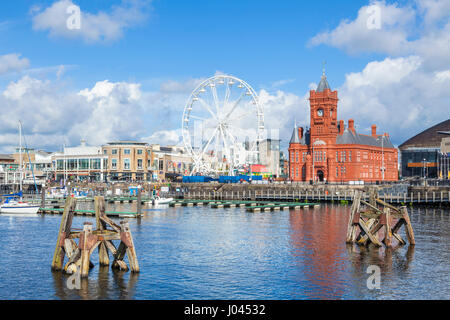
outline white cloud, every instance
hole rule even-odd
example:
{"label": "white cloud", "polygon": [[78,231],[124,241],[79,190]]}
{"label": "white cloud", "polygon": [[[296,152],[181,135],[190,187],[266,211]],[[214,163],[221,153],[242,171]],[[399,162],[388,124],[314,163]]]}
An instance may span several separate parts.
{"label": "white cloud", "polygon": [[95,14],[84,11],[81,6],[81,20],[80,28],[71,29],[67,27],[67,21],[72,14],[67,13],[67,9],[75,4],[70,0],[60,0],[55,2],[50,6],[42,10],[36,7],[31,10],[33,26],[33,29],[39,31],[48,31],[50,36],[74,39],[79,38],[83,39],[86,43],[103,42],[110,42],[122,37],[124,30],[144,22],[148,15],[150,0],[126,0],[122,1],[121,5],[113,6],[108,13],[101,11]]}
{"label": "white cloud", "polygon": [[[43,80],[26,75],[16,81],[10,82],[0,93],[0,104],[2,135],[0,139],[0,149],[4,152],[11,152],[17,145],[17,139],[9,139],[16,137],[18,120],[22,120],[29,147],[44,148],[50,151],[58,150],[63,143],[67,145],[78,145],[81,138],[86,139],[88,144],[95,145],[100,145],[112,140],[125,140],[129,139],[166,144],[174,144],[180,141],[179,131],[183,109],[190,92],[199,80],[191,79],[181,82],[170,81],[162,83],[159,89],[155,91],[142,91],[140,83],[99,81],[89,88],[78,90],[64,87],[63,82],[57,81]],[[182,91],[176,90],[184,87]]]}
{"label": "white cloud", "polygon": [[19,71],[29,66],[29,60],[25,58],[21,58],[19,54],[15,53],[13,54],[1,55],[0,58],[0,75],[5,74],[10,72]]}
{"label": "white cloud", "polygon": [[175,129],[173,130],[163,130],[155,132],[149,136],[148,137],[144,137],[140,140],[147,142],[151,144],[172,145],[182,145],[181,130],[179,129]]}
{"label": "white cloud", "polygon": [[106,81],[97,82],[92,89],[85,89],[79,92],[79,95],[84,97],[89,104],[89,109],[85,120],[74,124],[68,133],[74,136],[78,135],[83,138],[87,139],[90,143],[97,145],[102,144],[114,139],[135,139],[138,135],[143,133],[143,128],[140,116],[144,110],[140,105],[141,92],[139,84],[122,82],[114,83]]}
{"label": "white cloud", "polygon": [[408,5],[402,7],[396,3],[387,5],[385,1],[374,1],[369,4],[380,8],[381,29],[373,29],[367,28],[367,22],[370,14],[367,10],[369,6],[363,6],[359,11],[356,20],[344,20],[333,30],[320,33],[310,39],[309,45],[313,46],[324,44],[344,50],[351,54],[365,52],[386,54],[392,56],[420,55],[424,60],[424,67],[435,69],[447,66],[450,62],[450,2],[446,0],[416,0],[416,6]]}
{"label": "white cloud", "polygon": [[424,21],[426,26],[434,25],[437,21],[441,21],[443,19],[447,19],[450,14],[450,1],[446,0],[416,0],[420,13],[424,15]]}
{"label": "white cloud", "polygon": [[381,131],[389,132],[393,141],[398,144],[423,130],[448,118],[448,111],[450,72],[448,68],[450,61],[450,2],[446,0],[416,0],[414,5],[387,4],[384,0],[369,3],[381,7],[381,29],[368,29],[366,26],[368,5],[363,7],[358,11],[357,19],[343,21],[333,30],[318,34],[310,40],[310,45],[326,44],[353,54],[363,52],[387,54],[383,60],[368,62],[363,71],[347,74],[344,82],[339,88],[339,117],[347,120],[353,118],[359,131],[370,130],[370,124],[377,124]]}
{"label": "white cloud", "polygon": [[[415,13],[413,9],[409,7],[400,7],[396,4],[388,5],[383,1],[376,1],[367,6],[364,6],[359,10],[357,18],[353,21],[347,20],[342,21],[334,30],[327,32],[323,32],[317,35],[310,40],[309,44],[313,46],[321,44],[325,44],[342,49],[352,54],[362,52],[373,52],[393,54],[399,54],[404,52],[408,46],[408,30],[410,30],[414,21]],[[372,13],[368,10],[371,5],[376,5],[380,10],[381,28],[368,28],[367,23]]]}
{"label": "white cloud", "polygon": [[263,108],[266,128],[268,131],[268,135],[270,135],[271,130],[279,129],[279,137],[282,141],[281,143],[283,147],[287,147],[290,139],[295,122],[299,125],[304,127],[309,126],[309,101],[306,99],[309,98],[309,92],[302,97],[297,96],[297,95],[279,90],[275,94],[271,94],[265,90],[261,90],[259,93],[259,101]]}
{"label": "white cloud", "polygon": [[382,61],[369,63],[361,72],[347,75],[344,84],[338,89],[339,99],[338,117],[346,120],[353,118],[358,125],[357,129],[363,133],[370,129],[371,124],[375,124],[384,132],[389,132],[392,139],[398,144],[415,134],[427,128],[448,118],[448,101],[450,101],[450,93],[447,88],[449,83],[450,75],[448,71],[436,73],[431,73],[421,68],[421,60],[414,56],[403,58],[387,58]]}

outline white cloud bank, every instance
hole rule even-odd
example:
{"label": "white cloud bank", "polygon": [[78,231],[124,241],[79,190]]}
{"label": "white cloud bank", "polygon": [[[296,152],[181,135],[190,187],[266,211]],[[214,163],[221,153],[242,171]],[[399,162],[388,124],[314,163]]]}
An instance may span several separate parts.
{"label": "white cloud bank", "polygon": [[[377,124],[381,131],[389,132],[394,142],[400,144],[408,138],[432,125],[449,118],[450,84],[450,2],[446,0],[417,0],[414,5],[401,6],[397,4],[387,4],[383,1],[375,1],[360,9],[355,20],[344,20],[333,30],[320,33],[311,39],[309,44],[313,46],[323,44],[338,48],[352,54],[367,52],[386,54],[386,58],[368,63],[361,72],[347,74],[344,84],[337,88],[340,100],[339,105],[339,117],[346,120],[350,118],[354,119],[360,131],[369,130],[371,123]],[[368,17],[367,9],[370,5],[375,5],[381,8],[381,29],[370,29],[365,25]]]}
{"label": "white cloud bank", "polygon": [[80,9],[81,15],[79,28],[68,28],[67,22],[73,13],[66,11],[75,4],[70,0],[60,0],[54,2],[52,5],[44,9],[36,8],[32,9],[32,16],[33,29],[37,31],[48,31],[51,37],[59,37],[73,39],[79,38],[87,43],[104,42],[110,42],[118,39],[123,36],[124,30],[140,24],[148,17],[149,13],[150,0],[123,0],[120,5],[111,7],[110,12],[104,12],[92,13],[84,11],[82,6]]}

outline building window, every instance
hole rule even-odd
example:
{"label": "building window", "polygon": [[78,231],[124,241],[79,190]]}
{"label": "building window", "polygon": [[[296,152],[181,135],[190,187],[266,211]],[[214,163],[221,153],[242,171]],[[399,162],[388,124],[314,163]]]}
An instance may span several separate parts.
{"label": "building window", "polygon": [[346,162],[346,151],[341,151],[341,162]]}
{"label": "building window", "polygon": [[298,179],[299,174],[298,167],[296,169],[296,176]]}
{"label": "building window", "polygon": [[117,149],[112,149],[111,152],[112,155],[116,155],[117,153]]}
{"label": "building window", "polygon": [[124,159],[124,170],[130,170],[130,160],[131,159],[128,158]]}
{"label": "building window", "polygon": [[130,153],[130,149],[124,149],[124,154],[129,155]]}
{"label": "building window", "polygon": [[297,150],[296,155],[296,163],[300,162],[299,161],[299,155]]}
{"label": "building window", "polygon": [[103,152],[104,155],[107,155],[107,149],[104,149]]}
{"label": "building window", "polygon": [[142,159],[138,159],[137,162],[137,167],[138,169],[142,169],[142,163],[143,163]]}
{"label": "building window", "polygon": [[306,152],[303,152],[302,155],[302,162],[305,162],[306,160]]}
{"label": "building window", "polygon": [[339,162],[338,155],[338,151],[336,151],[336,162]]}
{"label": "building window", "polygon": [[348,161],[351,162],[352,160],[352,151],[349,151],[348,156]]}
{"label": "building window", "polygon": [[336,167],[336,177],[340,176],[339,175],[339,167]]}
{"label": "building window", "polygon": [[117,159],[112,159],[111,162],[111,168],[114,170],[118,169],[117,168]]}
{"label": "building window", "polygon": [[101,159],[97,158],[93,159],[91,159],[91,169],[101,169]]}
{"label": "building window", "polygon": [[141,155],[142,153],[142,149],[138,149],[137,152],[138,155]]}

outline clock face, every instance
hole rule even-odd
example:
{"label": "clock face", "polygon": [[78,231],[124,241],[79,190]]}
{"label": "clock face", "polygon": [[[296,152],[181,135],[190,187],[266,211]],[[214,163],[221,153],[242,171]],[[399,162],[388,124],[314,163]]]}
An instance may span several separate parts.
{"label": "clock face", "polygon": [[323,110],[321,109],[320,108],[317,112],[318,116],[322,117],[323,115]]}

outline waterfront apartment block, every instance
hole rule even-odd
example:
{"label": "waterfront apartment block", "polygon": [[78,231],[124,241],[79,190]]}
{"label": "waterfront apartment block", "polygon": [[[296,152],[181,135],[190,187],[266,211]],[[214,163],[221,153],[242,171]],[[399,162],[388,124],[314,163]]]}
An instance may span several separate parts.
{"label": "waterfront apartment block", "polygon": [[344,183],[353,182],[359,182],[394,181],[398,180],[398,151],[392,144],[387,133],[377,134],[377,125],[372,125],[371,135],[360,134],[356,131],[353,119],[348,120],[348,127],[345,127],[343,120],[337,121],[338,101],[338,91],[331,91],[324,72],[317,90],[310,90],[310,127],[307,131],[301,127],[295,127],[289,145],[289,176],[291,181],[323,181]]}
{"label": "waterfront apartment block", "polygon": [[114,141],[102,146],[102,154],[108,158],[108,162],[106,168],[107,176],[109,181],[152,181],[152,153],[150,145],[144,142],[130,141]]}
{"label": "waterfront apartment block", "polygon": [[188,155],[183,147],[175,146],[169,146],[163,147],[158,144],[154,144],[151,146],[153,154],[153,162],[152,168],[154,176],[154,179],[159,181],[176,180],[180,178],[181,176],[189,174],[193,168],[193,164],[192,157]]}

